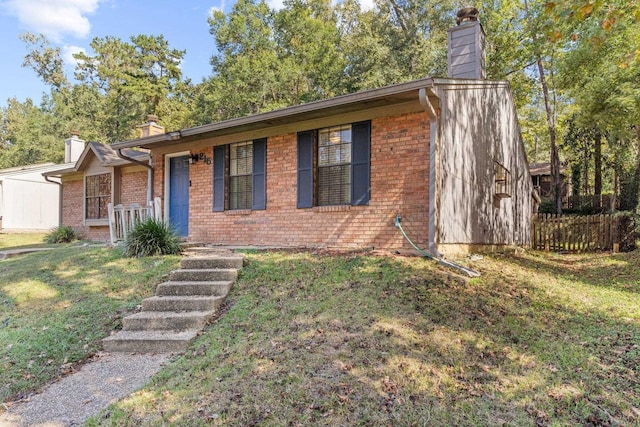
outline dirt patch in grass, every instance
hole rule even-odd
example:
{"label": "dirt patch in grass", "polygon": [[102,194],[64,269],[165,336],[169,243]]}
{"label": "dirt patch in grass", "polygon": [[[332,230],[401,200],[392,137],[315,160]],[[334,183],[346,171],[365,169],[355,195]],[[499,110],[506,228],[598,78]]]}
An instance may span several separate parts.
{"label": "dirt patch in grass", "polygon": [[[184,356],[160,373],[149,387],[118,403],[88,425],[235,425],[239,426],[354,425],[368,426],[481,425],[580,425],[607,426],[640,424],[639,364],[640,312],[638,254],[562,256],[531,254],[491,256],[472,265],[484,274],[478,279],[466,280],[423,259],[361,255],[335,256],[278,252],[253,252],[229,298],[226,314],[209,327]],[[606,282],[615,270],[617,285]]]}

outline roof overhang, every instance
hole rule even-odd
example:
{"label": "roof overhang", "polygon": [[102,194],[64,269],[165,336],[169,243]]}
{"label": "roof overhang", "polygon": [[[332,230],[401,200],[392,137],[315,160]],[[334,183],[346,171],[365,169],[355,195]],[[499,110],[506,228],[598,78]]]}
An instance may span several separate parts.
{"label": "roof overhang", "polygon": [[325,100],[317,101],[272,111],[223,121],[153,136],[119,142],[112,144],[112,148],[117,149],[139,147],[150,149],[157,148],[208,138],[255,131],[261,129],[286,125],[336,115],[379,108],[392,108],[396,105],[414,102],[419,106],[418,90],[422,88],[434,86],[436,80],[427,78],[375,89],[340,96]]}
{"label": "roof overhang", "polygon": [[[41,173],[44,176],[58,177],[64,175],[80,172],[88,166],[92,158],[96,158],[100,165],[106,167],[116,167],[134,165],[134,163],[116,156],[115,151],[111,148],[95,142],[89,142],[76,162],[63,165],[58,165],[57,169]],[[143,162],[149,160],[149,153],[141,151],[128,150],[124,150],[126,155],[134,156],[134,159]]]}
{"label": "roof overhang", "polygon": [[[507,81],[498,81],[440,78],[430,77],[408,82],[350,94],[243,117],[218,122],[147,137],[113,143],[110,147],[116,149],[139,147],[147,149],[158,148],[199,140],[237,134],[247,134],[261,132],[267,129],[285,128],[286,126],[346,114],[352,115],[370,110],[384,111],[385,115],[398,113],[398,107],[413,103],[416,111],[422,110],[419,98],[419,89],[430,88],[455,89],[488,88],[508,85]],[[439,105],[437,98],[430,100],[437,109]],[[268,132],[264,132],[264,136],[269,136]]]}

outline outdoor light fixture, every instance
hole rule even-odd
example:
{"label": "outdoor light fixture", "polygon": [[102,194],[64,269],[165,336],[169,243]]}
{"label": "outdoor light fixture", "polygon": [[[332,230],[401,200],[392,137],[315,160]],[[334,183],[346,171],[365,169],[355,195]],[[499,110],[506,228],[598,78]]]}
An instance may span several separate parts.
{"label": "outdoor light fixture", "polygon": [[507,198],[511,197],[511,189],[512,185],[511,176],[510,172],[503,166],[495,161],[495,196],[499,198]]}

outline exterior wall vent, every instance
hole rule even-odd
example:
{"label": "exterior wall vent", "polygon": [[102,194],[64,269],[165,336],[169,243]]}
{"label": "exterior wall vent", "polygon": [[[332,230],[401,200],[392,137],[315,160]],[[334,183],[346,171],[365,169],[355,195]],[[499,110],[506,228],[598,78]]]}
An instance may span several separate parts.
{"label": "exterior wall vent", "polygon": [[452,78],[471,79],[486,79],[485,62],[485,34],[481,24],[478,20],[478,10],[474,8],[465,8],[458,12],[456,21],[458,25],[448,30],[448,77]]}

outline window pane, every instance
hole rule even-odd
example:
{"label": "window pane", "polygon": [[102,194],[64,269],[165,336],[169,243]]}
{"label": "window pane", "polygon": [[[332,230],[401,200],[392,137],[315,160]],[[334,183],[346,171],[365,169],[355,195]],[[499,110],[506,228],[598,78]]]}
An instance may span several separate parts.
{"label": "window pane", "polygon": [[246,143],[231,144],[230,165],[230,176],[251,174],[253,166],[253,151],[252,142],[244,142]]}
{"label": "window pane", "polygon": [[341,138],[343,142],[347,142],[351,143],[352,141],[352,130],[350,125],[348,126],[342,126],[341,129],[341,134],[342,132]]}
{"label": "window pane", "polygon": [[351,196],[351,169],[350,165],[323,167],[318,169],[318,205],[330,205],[349,204]]}
{"label": "window pane", "polygon": [[230,177],[229,187],[230,203],[230,209],[251,209],[252,205],[252,176],[248,175],[249,176],[242,176]]}
{"label": "window pane", "polygon": [[252,184],[253,162],[253,142],[243,142],[230,145],[230,162],[229,185],[229,209],[252,209]]}
{"label": "window pane", "polygon": [[93,198],[91,199],[87,199],[87,210],[86,214],[88,219],[92,219],[99,218],[98,214],[99,214],[98,202],[99,198]]}
{"label": "window pane", "polygon": [[318,205],[328,205],[351,204],[351,155],[352,147],[351,142],[352,136],[351,125],[345,125],[318,130],[318,177],[317,183],[318,193]]}
{"label": "window pane", "polygon": [[108,173],[98,175],[88,176],[85,179],[85,195],[86,193],[85,205],[86,219],[103,219],[108,217],[108,205],[111,201],[111,174]]}

